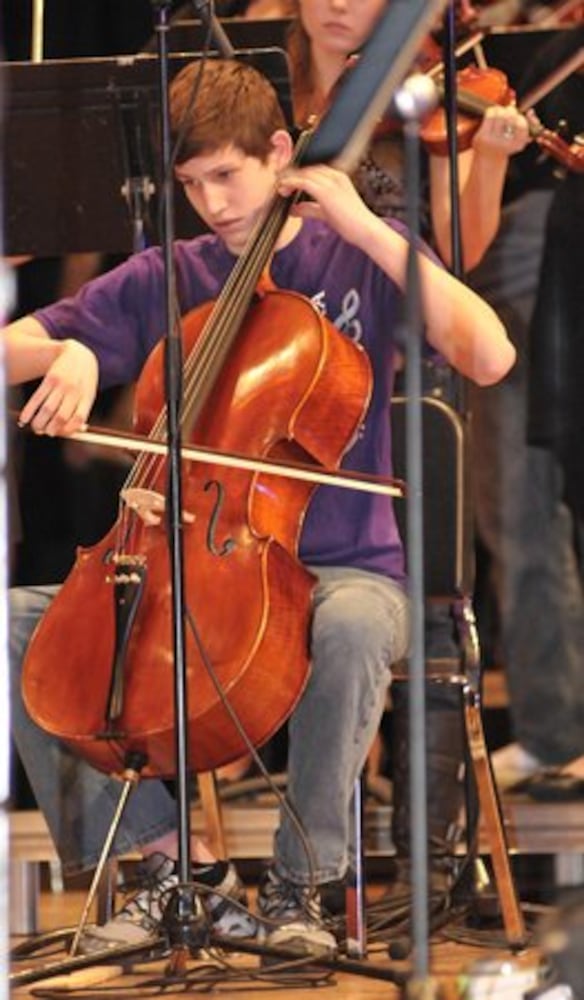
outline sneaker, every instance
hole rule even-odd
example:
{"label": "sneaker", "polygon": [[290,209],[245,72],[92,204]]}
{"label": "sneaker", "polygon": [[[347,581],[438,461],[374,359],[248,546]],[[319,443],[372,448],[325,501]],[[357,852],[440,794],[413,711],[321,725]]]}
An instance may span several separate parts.
{"label": "sneaker", "polygon": [[296,884],[281,876],[273,865],[265,871],[260,882],[258,892],[258,913],[261,921],[260,930],[262,939],[268,947],[290,952],[302,956],[323,957],[335,955],[337,944],[333,934],[324,928],[319,891],[311,892],[308,887]]}
{"label": "sneaker", "polygon": [[501,792],[509,789],[533,775],[544,767],[543,762],[523,748],[520,744],[515,742],[495,751],[491,755],[491,762],[497,786]]}
{"label": "sneaker", "polygon": [[[80,944],[80,951],[89,954],[111,948],[139,945],[158,933],[170,892],[179,885],[176,862],[162,854],[154,854],[141,865],[136,889],[128,895],[123,906],[115,916],[103,925],[94,925],[84,930]],[[233,863],[218,862],[208,865],[193,865],[192,870],[197,916],[206,915],[212,932],[219,935],[242,938],[255,936],[257,928],[256,921],[246,909],[246,894]]]}
{"label": "sneaker", "polygon": [[248,903],[246,891],[232,862],[219,861],[208,865],[193,864],[192,869],[193,884],[201,897],[202,905],[209,919],[213,935],[235,938],[253,938],[257,932],[257,923],[247,908]]}

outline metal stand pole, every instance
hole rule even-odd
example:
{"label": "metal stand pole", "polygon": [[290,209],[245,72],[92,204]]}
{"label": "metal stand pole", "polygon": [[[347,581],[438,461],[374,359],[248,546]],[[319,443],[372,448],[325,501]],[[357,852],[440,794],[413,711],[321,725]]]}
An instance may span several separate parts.
{"label": "metal stand pole", "polygon": [[168,35],[170,4],[167,0],[151,0],[156,16],[155,28],[158,44],[162,147],[163,207],[163,242],[167,333],[165,344],[165,371],[168,443],[168,501],[169,519],[168,523],[170,555],[175,685],[176,773],[178,834],[178,870],[179,886],[171,897],[168,910],[172,915],[165,923],[173,953],[171,964],[174,973],[184,970],[187,954],[200,950],[207,938],[206,923],[202,917],[197,917],[192,882],[191,865],[189,792],[188,699],[186,661],[185,590],[182,527],[181,425],[180,414],[182,399],[182,344],[175,283],[174,262],[174,207],[173,203],[169,104]]}
{"label": "metal stand pole", "polygon": [[[2,746],[0,750],[0,958],[0,999],[8,998],[8,972],[7,963],[9,932],[9,821],[10,747],[9,695],[8,686],[9,671],[8,664],[8,633],[6,593],[8,584],[7,569],[9,563],[8,540],[7,492],[6,483],[7,457],[6,426],[4,421],[0,432],[0,663],[1,667],[0,714],[0,732],[2,736]],[[8,313],[11,294],[11,277],[7,266],[0,256],[0,323]],[[0,361],[0,413],[6,413],[3,357]]]}
{"label": "metal stand pole", "polygon": [[421,349],[424,326],[418,260],[420,176],[419,147],[420,122],[437,103],[437,91],[429,76],[416,75],[409,78],[395,96],[394,103],[404,123],[406,166],[407,217],[410,242],[407,267],[405,318],[406,352],[406,474],[408,485],[407,531],[408,572],[412,613],[412,644],[409,666],[410,696],[409,700],[411,837],[413,969],[404,994],[409,997],[434,997],[437,987],[429,975],[429,924],[428,901],[429,894],[426,771],[424,608],[425,594],[423,552],[423,500],[421,378]]}
{"label": "metal stand pole", "polygon": [[32,23],[31,60],[34,62],[42,62],[44,57],[44,0],[33,0]]}

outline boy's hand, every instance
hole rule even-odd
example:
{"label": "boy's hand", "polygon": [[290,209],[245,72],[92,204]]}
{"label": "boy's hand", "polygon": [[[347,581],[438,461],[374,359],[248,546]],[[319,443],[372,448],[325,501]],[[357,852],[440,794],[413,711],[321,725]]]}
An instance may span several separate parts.
{"label": "boy's hand", "polygon": [[316,165],[302,168],[289,168],[282,173],[278,185],[278,192],[285,197],[296,191],[303,191],[311,200],[298,202],[291,210],[291,214],[304,218],[316,218],[324,220],[346,240],[351,243],[358,244],[362,242],[368,229],[375,218],[360,197],[349,177],[343,172],[331,166],[325,165]]}
{"label": "boy's hand", "polygon": [[62,349],[47,371],[42,381],[23,408],[19,416],[20,426],[30,425],[34,433],[55,436],[65,436],[84,429],[97,392],[98,378],[98,361],[91,350],[75,340],[64,340],[62,344]]}

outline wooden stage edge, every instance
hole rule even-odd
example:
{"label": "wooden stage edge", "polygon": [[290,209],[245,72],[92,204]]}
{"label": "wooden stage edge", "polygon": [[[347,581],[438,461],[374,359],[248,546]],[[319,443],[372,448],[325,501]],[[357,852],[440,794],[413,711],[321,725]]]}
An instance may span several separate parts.
{"label": "wooden stage edge", "polygon": [[[535,854],[584,854],[584,800],[565,802],[536,802],[525,796],[507,795],[502,797],[503,815],[510,853]],[[273,804],[263,805],[242,799],[239,803],[222,803],[222,818],[229,856],[235,859],[260,859],[271,856],[271,843],[277,820],[277,807]],[[56,861],[57,857],[44,817],[38,810],[15,810],[10,815],[10,857],[12,861]],[[391,839],[391,806],[368,803],[365,814],[365,847],[368,855],[392,855],[394,851]],[[200,808],[194,807],[192,814],[192,826],[195,833],[204,834],[204,818]],[[483,833],[480,843],[480,853],[489,853],[489,845]]]}

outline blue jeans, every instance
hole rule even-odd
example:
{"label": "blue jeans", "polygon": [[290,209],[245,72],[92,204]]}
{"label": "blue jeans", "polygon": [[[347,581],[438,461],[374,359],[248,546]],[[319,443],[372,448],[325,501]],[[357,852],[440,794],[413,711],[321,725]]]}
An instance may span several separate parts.
{"label": "blue jeans", "polygon": [[[340,569],[318,570],[321,580],[316,589],[312,641],[313,670],[304,694],[290,723],[289,795],[302,819],[315,859],[318,882],[341,877],[348,866],[350,833],[349,811],[353,782],[359,773],[380,720],[392,662],[404,655],[407,644],[407,600],[402,589],[387,579],[369,573]],[[11,634],[10,645],[13,737],[40,809],[44,814],[65,870],[69,875],[96,866],[121,788],[119,782],[92,768],[60,741],[37,726],[26,712],[21,695],[21,668],[28,642],[57,587],[14,588],[10,593]],[[118,855],[140,847],[177,828],[176,803],[162,781],[145,778],[130,795],[112,852]],[[284,816],[276,838],[276,857],[283,868],[293,877],[306,882],[309,870],[306,855],[290,821]]]}
{"label": "blue jeans", "polygon": [[[39,620],[57,591],[57,587],[24,587],[10,590],[10,645],[12,730],[14,741],[39,807],[44,814],[65,872],[70,875],[96,866],[122,787],[120,782],[96,770],[71,751],[59,740],[36,725],[28,714],[21,698],[21,666],[29,640]],[[118,855],[137,848],[176,828],[177,824],[176,802],[161,781],[144,779],[130,795],[112,852]]]}
{"label": "blue jeans", "polygon": [[[474,498],[478,532],[491,558],[493,580],[499,615],[501,645],[510,696],[510,710],[514,736],[524,748],[547,764],[560,764],[580,755],[584,747],[584,596],[574,545],[574,522],[562,499],[561,470],[551,450],[527,445],[528,355],[528,331],[536,294],[546,215],[552,192],[535,190],[505,209],[501,230],[483,262],[471,277],[471,285],[496,309],[518,351],[518,362],[508,377],[496,386],[480,389],[470,387],[472,422]],[[545,413],[545,399],[538,401]]]}
{"label": "blue jeans", "polygon": [[[360,773],[381,719],[387,689],[391,679],[391,665],[406,654],[409,637],[408,603],[404,591],[389,579],[361,571],[338,568],[315,569],[319,577],[314,602],[311,651],[312,671],[310,681],[289,723],[288,798],[301,819],[312,849],[315,882],[320,883],[342,878],[352,860],[352,819],[351,802],[355,780]],[[279,869],[296,883],[307,884],[310,877],[309,863],[304,848],[292,821],[284,810],[275,839],[275,859]]]}

